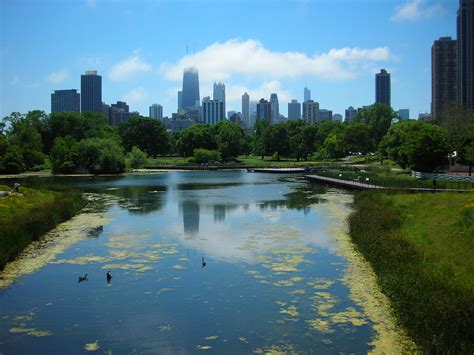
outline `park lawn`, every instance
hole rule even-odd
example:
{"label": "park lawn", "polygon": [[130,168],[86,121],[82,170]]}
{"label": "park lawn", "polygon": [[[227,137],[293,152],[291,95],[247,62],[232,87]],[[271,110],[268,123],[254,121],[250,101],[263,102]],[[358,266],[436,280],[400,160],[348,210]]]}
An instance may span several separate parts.
{"label": "park lawn", "polygon": [[472,251],[474,247],[474,193],[437,193],[413,194],[369,192],[362,192],[355,196],[354,210],[349,219],[350,235],[356,246],[371,264],[376,274],[382,291],[389,297],[399,321],[406,329],[409,335],[427,352],[473,353],[474,347],[474,257]]}
{"label": "park lawn", "polygon": [[[36,240],[42,235],[60,223],[74,216],[86,203],[79,194],[48,191],[43,191],[21,187],[19,193],[12,193],[9,197],[0,197],[0,270],[9,261],[15,258],[31,241]],[[0,186],[0,191],[10,191],[11,188],[4,186]]]}

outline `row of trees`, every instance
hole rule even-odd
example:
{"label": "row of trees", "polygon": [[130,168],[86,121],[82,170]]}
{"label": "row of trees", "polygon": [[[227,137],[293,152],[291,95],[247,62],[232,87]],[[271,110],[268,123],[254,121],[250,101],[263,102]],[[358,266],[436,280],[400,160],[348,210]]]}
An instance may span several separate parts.
{"label": "row of trees", "polygon": [[102,114],[86,113],[56,113],[48,115],[41,111],[32,111],[25,115],[15,113],[3,119],[0,129],[0,171],[14,173],[37,168],[49,157],[54,171],[66,173],[74,172],[115,173],[124,171],[126,164],[137,168],[149,157],[171,154],[194,158],[198,164],[218,160],[224,162],[235,160],[237,156],[253,154],[261,157],[272,156],[276,161],[283,157],[292,157],[298,160],[317,159],[337,159],[352,153],[377,153],[382,158],[390,158],[403,167],[424,171],[431,171],[446,161],[449,152],[456,152],[459,161],[472,166],[474,159],[474,113],[450,107],[436,124],[417,121],[403,121],[392,123],[398,116],[388,105],[376,104],[361,111],[351,124],[329,121],[313,124],[300,120],[271,125],[265,120],[257,121],[251,134],[247,134],[238,126],[228,121],[223,121],[213,125],[195,124],[178,133],[169,134],[160,121],[142,117],[134,117],[116,127],[108,125]]}

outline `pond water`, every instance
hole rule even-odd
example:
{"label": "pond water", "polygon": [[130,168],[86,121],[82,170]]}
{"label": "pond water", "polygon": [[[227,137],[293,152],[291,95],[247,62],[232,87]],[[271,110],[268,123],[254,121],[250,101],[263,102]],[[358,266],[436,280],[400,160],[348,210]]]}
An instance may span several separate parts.
{"label": "pond water", "polygon": [[[216,352],[221,354],[281,352],[297,353],[367,352],[393,348],[407,341],[393,323],[384,297],[379,294],[372,274],[351,246],[345,233],[345,219],[350,211],[351,195],[342,191],[329,189],[282,175],[270,175],[233,171],[229,172],[173,172],[110,178],[71,177],[26,179],[22,184],[28,186],[53,186],[81,190],[91,202],[83,212],[34,243],[17,259],[0,272],[0,354],[77,353],[92,351],[100,353],[119,354]],[[78,277],[87,273],[88,281],[78,282]],[[106,272],[111,271],[113,278],[107,283]]]}

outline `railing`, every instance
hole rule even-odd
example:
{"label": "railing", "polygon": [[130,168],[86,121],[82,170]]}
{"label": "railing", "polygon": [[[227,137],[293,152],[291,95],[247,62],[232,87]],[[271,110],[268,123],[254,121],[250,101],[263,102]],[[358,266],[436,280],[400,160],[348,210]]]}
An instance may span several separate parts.
{"label": "railing", "polygon": [[474,176],[465,176],[459,175],[445,174],[429,173],[425,173],[421,172],[411,171],[411,175],[415,177],[420,179],[433,180],[443,180],[460,181],[474,183]]}

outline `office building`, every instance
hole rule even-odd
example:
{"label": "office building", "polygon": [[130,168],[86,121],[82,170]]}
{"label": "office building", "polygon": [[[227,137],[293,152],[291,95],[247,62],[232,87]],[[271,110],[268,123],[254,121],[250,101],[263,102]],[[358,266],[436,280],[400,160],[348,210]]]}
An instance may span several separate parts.
{"label": "office building", "polygon": [[342,122],[343,118],[341,114],[335,114],[332,116],[332,120],[334,121],[338,121]]}
{"label": "office building", "polygon": [[198,106],[200,101],[199,84],[199,77],[198,70],[193,67],[184,70],[183,76],[182,97],[182,104],[181,109],[194,109],[196,106],[196,102]]}
{"label": "office building", "polygon": [[85,74],[81,75],[81,112],[102,112],[102,85],[101,76],[97,74],[97,71],[86,71]]}
{"label": "office building", "polygon": [[458,104],[468,109],[474,110],[474,0],[459,0],[460,5],[457,14],[457,88]]}
{"label": "office building", "polygon": [[380,73],[376,73],[376,98],[375,102],[385,104],[391,106],[391,81],[390,74],[385,69],[381,69]]}
{"label": "office building", "polygon": [[357,114],[357,110],[354,107],[350,106],[345,110],[345,116],[344,121],[349,123],[353,121]]}
{"label": "office building", "polygon": [[309,89],[305,86],[304,91],[304,101],[302,102],[305,102],[311,100],[311,90]]}
{"label": "office building", "polygon": [[452,104],[457,102],[457,47],[456,40],[451,39],[451,37],[442,37],[438,40],[435,40],[431,50],[431,57],[432,85],[431,96],[432,94],[431,109],[432,116],[435,120],[439,116],[446,105]]}
{"label": "office building", "polygon": [[268,101],[262,98],[259,102],[256,107],[256,120],[264,119],[268,121],[271,125],[271,113],[272,115],[271,107],[271,103]]}
{"label": "office building", "polygon": [[288,104],[288,120],[296,120],[301,119],[301,102],[300,104],[297,100],[293,100],[289,103]]}
{"label": "office building", "polygon": [[110,119],[110,114],[111,116],[110,107],[111,109],[110,105],[109,105],[104,102],[102,104],[102,113],[109,121]]}
{"label": "office building", "polygon": [[110,108],[109,123],[111,125],[117,125],[127,120],[132,116],[129,111],[129,107],[126,103],[126,102],[119,101],[118,100],[116,104],[111,104]]}
{"label": "office building", "polygon": [[[331,121],[333,118],[333,114],[331,110],[324,109],[320,109],[319,112],[319,120],[320,122],[325,121]],[[341,118],[342,120],[342,115]]]}
{"label": "office building", "polygon": [[410,119],[409,115],[410,117],[409,109],[399,109],[398,112],[399,115],[401,120],[408,120]]}
{"label": "office building", "polygon": [[250,110],[249,99],[249,95],[245,92],[242,96],[242,119],[246,126],[250,128],[251,127],[250,116]]}
{"label": "office building", "polygon": [[271,110],[271,123],[275,124],[279,122],[279,115],[280,117],[279,110],[279,104],[278,97],[276,93],[272,93],[270,98]]}
{"label": "office building", "polygon": [[308,101],[303,102],[302,118],[308,122],[309,123],[315,123],[319,122],[319,103],[312,100],[308,100]]}
{"label": "office building", "polygon": [[225,119],[224,104],[221,100],[210,100],[210,97],[205,97],[202,102],[202,121],[207,124],[215,124]]}
{"label": "office building", "polygon": [[69,90],[55,90],[51,95],[51,113],[60,112],[80,112],[80,94],[74,89]]}
{"label": "office building", "polygon": [[163,108],[161,105],[157,104],[153,104],[153,105],[149,107],[149,117],[152,118],[162,120],[163,118]]}
{"label": "office building", "polygon": [[182,91],[178,91],[178,111],[182,109]]}
{"label": "office building", "polygon": [[214,83],[213,92],[213,100],[217,100],[222,102],[224,107],[224,112],[226,112],[226,102],[225,85],[222,83]]}

